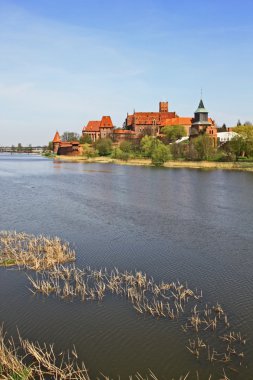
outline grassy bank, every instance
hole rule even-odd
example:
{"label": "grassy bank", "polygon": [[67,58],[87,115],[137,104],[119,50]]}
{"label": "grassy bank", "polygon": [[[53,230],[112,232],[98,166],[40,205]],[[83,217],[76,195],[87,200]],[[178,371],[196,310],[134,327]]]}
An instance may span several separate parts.
{"label": "grassy bank", "polygon": [[[201,169],[209,169],[232,170],[249,171],[253,171],[253,162],[225,162],[203,161],[172,161],[167,161],[164,165],[164,167],[169,168],[178,168]],[[151,159],[140,158],[136,159],[130,159],[127,161],[116,159],[109,157],[98,157],[88,158],[84,156],[56,156],[55,159],[60,160],[71,162],[97,163],[125,165],[132,166],[154,166],[151,161]]]}

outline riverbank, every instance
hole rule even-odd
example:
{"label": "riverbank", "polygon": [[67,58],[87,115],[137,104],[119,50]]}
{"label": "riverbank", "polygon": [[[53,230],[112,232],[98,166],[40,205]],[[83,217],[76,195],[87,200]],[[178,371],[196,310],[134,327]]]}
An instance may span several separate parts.
{"label": "riverbank", "polygon": [[[215,169],[226,170],[253,171],[253,162],[223,162],[201,161],[174,161],[170,160],[172,161],[167,161],[164,165],[164,167],[169,168],[179,168],[200,169],[204,169],[208,170]],[[64,155],[54,157],[55,160],[61,160],[71,162],[95,163],[112,164],[132,166],[154,166],[150,159],[138,158],[140,159],[129,159],[128,161],[124,161],[116,159],[112,159],[111,157],[97,157],[89,158],[82,156],[62,156]]]}

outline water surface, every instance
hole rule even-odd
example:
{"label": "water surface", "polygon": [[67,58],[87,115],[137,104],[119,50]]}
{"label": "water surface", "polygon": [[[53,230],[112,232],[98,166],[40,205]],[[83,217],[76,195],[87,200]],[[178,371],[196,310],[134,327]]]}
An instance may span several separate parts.
{"label": "water surface", "polygon": [[[242,331],[248,338],[246,364],[248,368],[243,367],[238,375],[232,375],[236,379],[253,379],[253,332],[253,305],[252,296],[253,274],[253,173],[213,170],[212,171],[121,166],[106,164],[90,164],[53,161],[47,158],[0,154],[0,188],[1,202],[0,229],[23,231],[36,234],[56,235],[70,242],[77,252],[77,265],[135,270],[141,270],[158,280],[187,282],[190,287],[202,289],[205,299],[212,303],[219,301],[227,312],[235,329]],[[15,336],[16,326],[24,338],[55,343],[56,350],[68,349],[73,343],[93,377],[101,373],[115,377],[119,375],[123,378],[138,371],[145,373],[149,367],[162,379],[169,379],[197,369],[204,375],[211,373],[218,378],[219,369],[195,360],[185,348],[187,338],[181,329],[179,323],[138,316],[126,300],[109,296],[102,304],[93,303],[67,302],[52,298],[33,297],[27,288],[26,273],[1,268],[0,273],[0,322],[4,322],[6,329]]]}

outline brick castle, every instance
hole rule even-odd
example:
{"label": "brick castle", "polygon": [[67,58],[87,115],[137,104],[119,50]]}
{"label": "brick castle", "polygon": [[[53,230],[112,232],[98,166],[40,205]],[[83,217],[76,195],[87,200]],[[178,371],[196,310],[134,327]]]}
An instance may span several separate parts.
{"label": "brick castle", "polygon": [[[187,135],[190,139],[198,136],[202,134],[206,134],[212,139],[215,146],[217,143],[217,127],[213,119],[208,117],[208,112],[205,107],[202,99],[201,99],[193,117],[181,117],[175,112],[169,111],[169,106],[168,102],[159,102],[159,112],[135,112],[131,115],[127,114],[123,128],[114,128],[111,116],[103,116],[101,120],[89,121],[86,126],[83,127],[82,132],[83,136],[87,135],[90,136],[92,143],[102,138],[110,138],[115,142],[132,139],[139,139],[146,134],[159,138],[163,137],[162,128],[166,126],[171,126],[180,125],[184,126]],[[53,142],[53,147],[54,153],[61,155],[78,155],[82,153],[81,144],[77,141],[65,142],[61,141],[60,134],[56,132]]]}

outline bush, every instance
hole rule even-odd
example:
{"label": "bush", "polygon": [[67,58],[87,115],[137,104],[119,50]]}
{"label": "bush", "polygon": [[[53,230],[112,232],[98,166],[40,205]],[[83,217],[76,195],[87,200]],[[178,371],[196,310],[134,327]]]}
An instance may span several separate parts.
{"label": "bush", "polygon": [[111,139],[107,138],[103,138],[105,139],[100,139],[95,142],[94,145],[95,149],[97,150],[99,155],[102,156],[107,156],[111,154],[112,152],[112,143]]}

